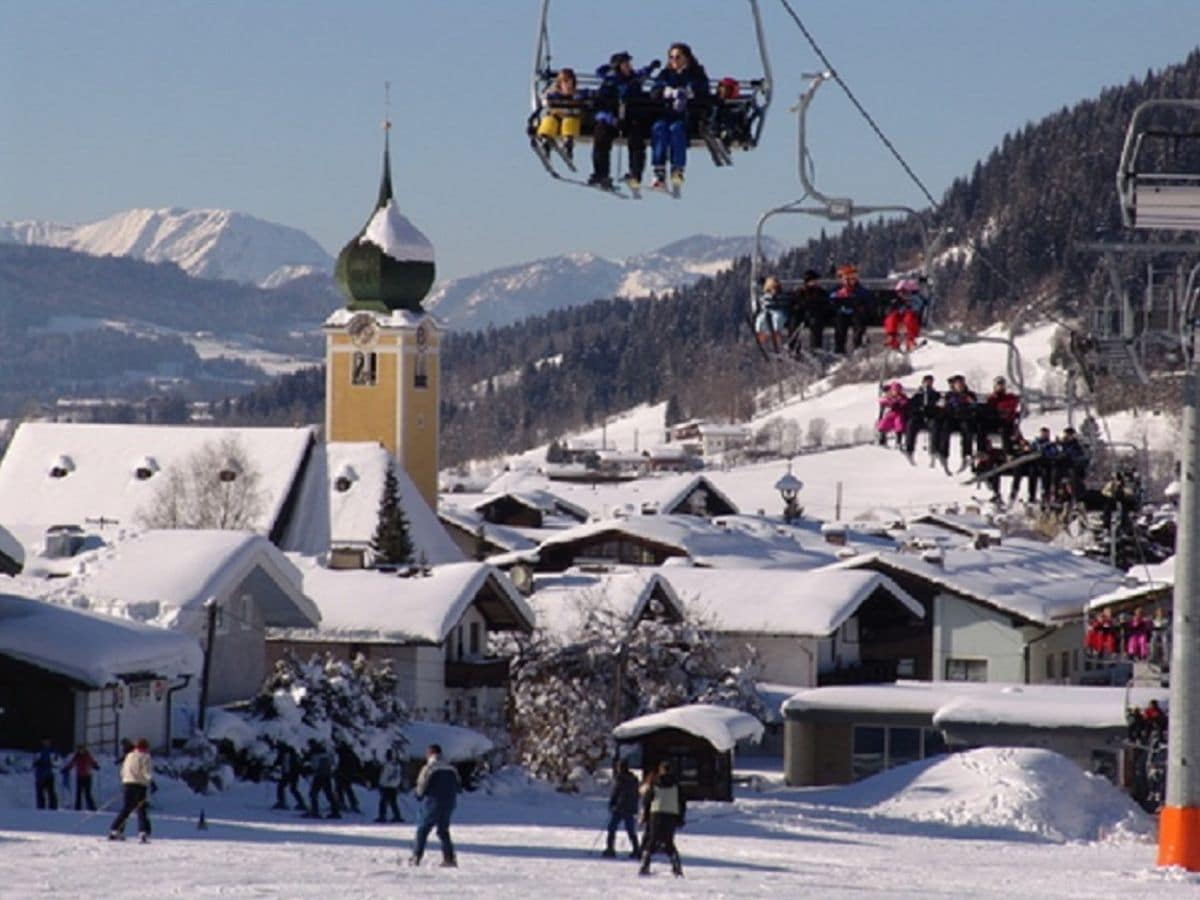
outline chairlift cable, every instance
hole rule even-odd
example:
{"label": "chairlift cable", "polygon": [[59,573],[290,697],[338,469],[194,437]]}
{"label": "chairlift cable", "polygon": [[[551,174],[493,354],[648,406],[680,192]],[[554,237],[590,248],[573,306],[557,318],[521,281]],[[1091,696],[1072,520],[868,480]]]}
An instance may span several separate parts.
{"label": "chairlift cable", "polygon": [[787,0],[779,0],[793,20],[827,70],[843,90],[852,103],[881,141],[920,190],[934,209],[939,205],[928,189],[891,141],[883,132],[834,67],[828,58]]}

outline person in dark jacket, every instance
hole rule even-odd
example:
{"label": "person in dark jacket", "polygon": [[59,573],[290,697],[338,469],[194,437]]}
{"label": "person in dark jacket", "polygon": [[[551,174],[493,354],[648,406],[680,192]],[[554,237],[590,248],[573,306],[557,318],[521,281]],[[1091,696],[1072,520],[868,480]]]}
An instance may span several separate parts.
{"label": "person in dark jacket", "polygon": [[961,375],[953,375],[947,380],[951,389],[942,396],[942,417],[939,432],[939,444],[938,453],[945,469],[949,473],[948,461],[951,434],[959,433],[961,440],[961,459],[960,472],[968,467],[973,457],[973,446],[976,427],[977,396],[967,385],[965,377]]}
{"label": "person in dark jacket", "polygon": [[423,801],[410,865],[420,865],[430,831],[435,829],[441,846],[443,858],[441,865],[446,868],[458,865],[449,829],[451,817],[456,807],[457,796],[461,789],[461,783],[456,769],[442,760],[442,747],[432,743],[427,749],[425,765],[418,775],[414,793],[417,799]]}
{"label": "person in dark jacket", "polygon": [[1071,500],[1076,503],[1082,499],[1085,485],[1085,478],[1090,460],[1086,449],[1079,439],[1074,428],[1069,426],[1064,429],[1058,442],[1058,450],[1055,462],[1057,471],[1056,480],[1061,487],[1068,487]]}
{"label": "person in dark jacket", "polygon": [[615,839],[618,825],[623,823],[631,844],[630,858],[637,858],[640,854],[636,826],[639,799],[638,782],[630,770],[628,760],[622,759],[618,764],[613,786],[608,803],[610,815],[607,830],[607,843],[602,855],[606,857],[615,857]]}
{"label": "person in dark jacket", "polygon": [[353,789],[353,784],[359,778],[361,766],[357,757],[347,744],[342,744],[337,746],[337,760],[334,775],[335,790],[338,798],[339,804],[342,809],[349,809],[356,814],[362,812]]}
{"label": "person in dark jacket", "polygon": [[1040,485],[1043,505],[1048,505],[1052,499],[1058,447],[1052,436],[1050,428],[1042,426],[1037,436],[1030,443],[1030,450],[1040,453],[1039,458],[1031,462],[1033,476],[1029,483],[1029,500],[1034,503],[1036,497],[1036,487]]}
{"label": "person in dark jacket", "polygon": [[906,411],[906,421],[904,439],[904,452],[910,463],[914,463],[913,456],[915,449],[917,435],[923,428],[929,432],[929,445],[932,457],[937,455],[939,443],[939,430],[941,393],[934,388],[934,375],[928,374],[922,377],[920,388],[910,397]]}
{"label": "person in dark jacket", "polygon": [[317,740],[311,742],[308,764],[312,774],[310,785],[309,806],[303,816],[310,818],[321,818],[319,797],[323,792],[330,807],[329,818],[341,818],[338,800],[333,790],[333,782],[334,760],[328,749]]}
{"label": "person in dark jacket", "polygon": [[845,355],[847,351],[847,339],[853,328],[853,346],[856,350],[862,346],[865,334],[867,310],[873,299],[871,292],[863,286],[859,280],[857,267],[853,265],[844,265],[839,268],[838,273],[842,284],[831,295],[834,329],[834,352],[840,355]]}
{"label": "person in dark jacket", "polygon": [[52,744],[50,738],[44,738],[34,759],[33,768],[37,809],[58,809],[58,801],[55,782],[56,766]]}
{"label": "person in dark jacket", "polygon": [[299,789],[299,783],[302,768],[299,756],[294,748],[287,744],[280,743],[274,764],[278,772],[276,800],[273,808],[285,810],[289,809],[286,795],[290,791],[297,809],[304,811],[308,810]]}
{"label": "person in dark jacket", "polygon": [[646,144],[649,133],[647,99],[642,83],[662,64],[656,59],[647,66],[634,70],[630,53],[622,51],[612,54],[608,64],[600,66],[595,73],[602,79],[596,95],[596,111],[593,131],[592,170],[588,183],[608,189],[612,187],[611,170],[611,151],[613,142],[618,135],[625,136],[629,154],[629,169],[623,180],[633,190],[640,189],[646,161]]}
{"label": "person in dark jacket", "polygon": [[671,862],[673,874],[680,878],[683,874],[680,857],[674,842],[674,832],[685,824],[686,804],[680,784],[669,760],[663,760],[659,765],[647,791],[643,795],[643,816],[649,823],[642,849],[642,860],[639,875],[649,875],[652,854],[660,849],[667,854]]}
{"label": "person in dark jacket", "polygon": [[689,117],[695,115],[695,110],[706,107],[710,98],[709,79],[703,67],[696,59],[690,47],[686,43],[676,42],[669,47],[667,66],[655,78],[651,93],[653,99],[659,102],[657,117],[651,126],[652,164],[654,171],[654,189],[666,189],[666,168],[669,154],[672,187],[678,189],[683,184],[689,140]]}
{"label": "person in dark jacket", "polygon": [[80,744],[73,755],[68,759],[62,770],[65,775],[73,770],[76,782],[74,806],[75,810],[81,810],[85,800],[88,811],[96,811],[96,806],[92,791],[93,775],[99,765],[85,744]]}
{"label": "person in dark jacket", "polygon": [[798,311],[798,320],[807,326],[809,337],[809,349],[816,351],[823,350],[824,329],[829,325],[830,307],[830,297],[820,283],[820,273],[813,269],[807,269],[803,276],[803,285],[796,295],[796,307]]}

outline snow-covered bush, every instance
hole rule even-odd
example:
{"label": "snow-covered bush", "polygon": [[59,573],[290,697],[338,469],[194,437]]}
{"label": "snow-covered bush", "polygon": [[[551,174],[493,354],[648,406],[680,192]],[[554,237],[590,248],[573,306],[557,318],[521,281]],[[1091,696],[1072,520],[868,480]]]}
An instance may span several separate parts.
{"label": "snow-covered bush", "polygon": [[406,741],[402,731],[410,716],[397,690],[397,681],[389,661],[369,662],[360,655],[351,663],[329,657],[302,662],[290,655],[278,661],[259,695],[242,712],[214,715],[206,735],[220,749],[222,758],[233,765],[239,777],[257,780],[270,772],[281,746],[290,746],[303,758],[314,742],[330,750],[347,751],[357,762],[360,772],[369,772],[383,760],[387,748],[403,751]]}
{"label": "snow-covered bush", "polygon": [[624,615],[613,611],[601,596],[580,604],[583,618],[574,633],[562,638],[537,630],[532,636],[517,640],[510,684],[510,730],[517,762],[537,776],[566,787],[581,783],[579,769],[592,774],[608,762],[611,728],[627,718],[692,702],[716,703],[759,714],[762,706],[753,684],[754,659],[748,648],[745,666],[730,668],[721,663],[712,634],[696,619],[673,622],[650,617],[630,627]]}

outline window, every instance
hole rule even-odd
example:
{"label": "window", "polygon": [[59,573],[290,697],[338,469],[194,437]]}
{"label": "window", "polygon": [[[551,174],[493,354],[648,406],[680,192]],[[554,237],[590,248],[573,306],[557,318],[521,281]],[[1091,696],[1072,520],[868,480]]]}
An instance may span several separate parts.
{"label": "window", "polygon": [[1045,660],[1045,674],[1047,680],[1055,680],[1055,657],[1053,653],[1048,653]]}
{"label": "window", "polygon": [[1071,669],[1070,665],[1071,661],[1070,651],[1065,650],[1061,652],[1061,662],[1060,677],[1065,681],[1070,679]]}
{"label": "window", "polygon": [[983,682],[987,681],[987,660],[948,658],[945,664],[945,680],[950,681]]}
{"label": "window", "polygon": [[463,627],[460,623],[456,630],[456,658],[460,660],[464,657],[464,638]]}
{"label": "window", "polygon": [[855,781],[883,771],[886,767],[886,728],[878,726],[855,726],[853,730],[852,774]]}
{"label": "window", "polygon": [[906,678],[911,678],[916,676],[916,663],[915,658],[902,658],[897,661],[897,677]]}
{"label": "window", "polygon": [[480,622],[471,622],[469,628],[469,645],[471,657],[480,655]]}
{"label": "window", "polygon": [[356,351],[353,355],[351,376],[352,384],[358,386],[368,386],[377,384],[377,354],[373,352]]}
{"label": "window", "polygon": [[428,386],[427,359],[426,353],[422,350],[417,353],[415,358],[414,373],[414,388],[423,389]]}

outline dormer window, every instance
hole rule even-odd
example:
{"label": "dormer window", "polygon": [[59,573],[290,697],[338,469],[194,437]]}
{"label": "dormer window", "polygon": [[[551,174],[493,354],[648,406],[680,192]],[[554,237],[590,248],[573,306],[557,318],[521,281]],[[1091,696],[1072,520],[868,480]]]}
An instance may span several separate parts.
{"label": "dormer window", "polygon": [[242,473],[240,464],[235,459],[228,459],[218,472],[218,480],[223,483],[230,483],[236,480]]}
{"label": "dormer window", "polygon": [[156,460],[152,457],[146,456],[136,462],[133,471],[134,478],[140,481],[146,481],[153,477],[160,469]]}
{"label": "dormer window", "polygon": [[335,490],[340,493],[348,492],[358,478],[357,472],[352,467],[347,465],[342,467],[337,474],[334,479],[333,485]]}
{"label": "dormer window", "polygon": [[50,478],[60,479],[65,477],[75,470],[75,465],[71,457],[65,455],[61,455],[54,460],[48,472]]}

